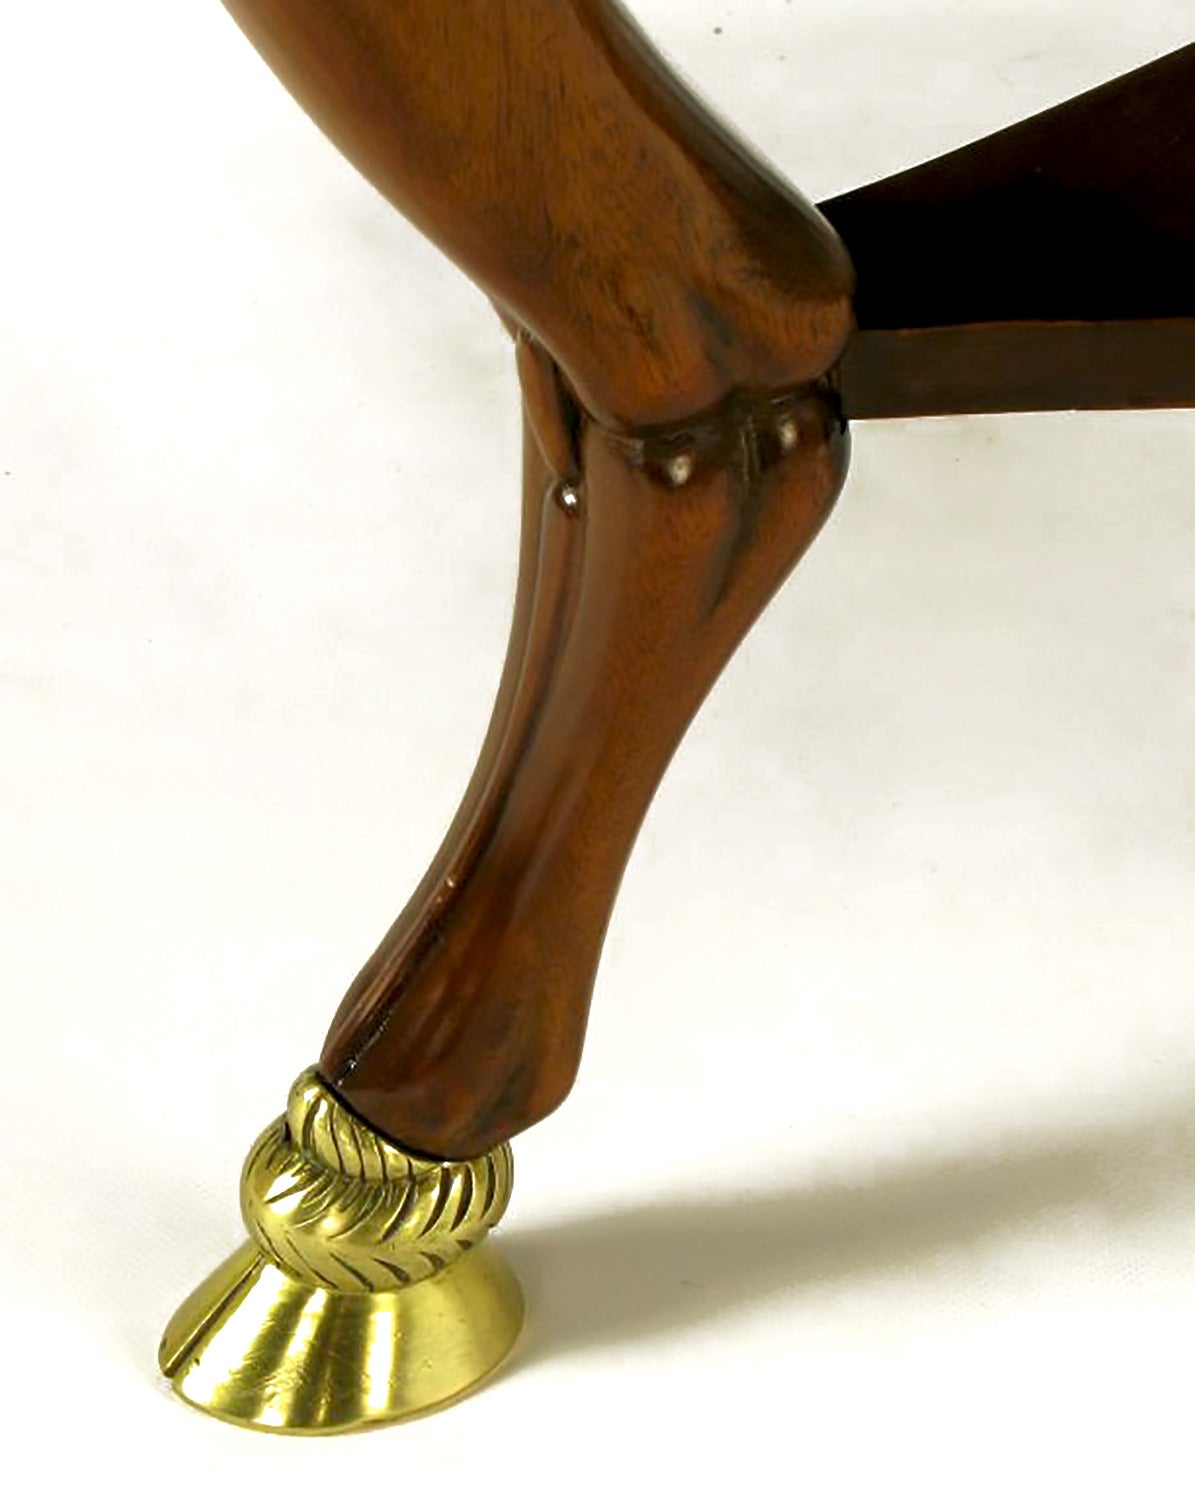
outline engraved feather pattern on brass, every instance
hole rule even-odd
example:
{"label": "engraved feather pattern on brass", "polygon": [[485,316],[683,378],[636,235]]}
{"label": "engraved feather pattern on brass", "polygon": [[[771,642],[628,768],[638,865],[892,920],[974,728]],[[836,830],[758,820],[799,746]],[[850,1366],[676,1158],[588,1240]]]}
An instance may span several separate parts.
{"label": "engraved feather pattern on brass", "polygon": [[254,1144],[242,1175],[241,1204],[251,1240],[216,1269],[185,1299],[166,1327],[159,1351],[159,1365],[183,1400],[223,1420],[274,1432],[328,1433],[415,1416],[456,1399],[493,1373],[512,1348],[523,1321],[523,1300],[517,1281],[488,1237],[510,1198],[513,1169],[506,1143],[473,1160],[441,1161],[410,1154],[371,1130],[308,1069],[293,1085],[286,1112]]}
{"label": "engraved feather pattern on brass", "polygon": [[311,1070],[306,1070],[292,1088],[286,1114],[266,1129],[251,1149],[241,1177],[241,1205],[245,1223],[264,1255],[299,1279],[337,1291],[367,1293],[401,1288],[440,1272],[477,1243],[502,1217],[513,1187],[513,1157],[506,1143],[470,1161],[439,1161],[410,1154],[362,1126]]}

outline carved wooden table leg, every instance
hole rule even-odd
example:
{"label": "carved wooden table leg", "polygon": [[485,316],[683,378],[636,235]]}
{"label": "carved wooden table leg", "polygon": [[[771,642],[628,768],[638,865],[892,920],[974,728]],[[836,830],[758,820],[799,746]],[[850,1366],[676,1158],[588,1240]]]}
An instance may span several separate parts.
{"label": "carved wooden table leg", "polygon": [[[513,1344],[522,1314],[517,1286],[485,1241],[511,1191],[510,1138],[559,1105],[576,1075],[598,956],[622,872],[647,806],[690,719],[742,637],[813,538],[838,494],[848,458],[843,412],[871,415],[1195,401],[1190,268],[1193,48],[950,157],[826,205],[869,277],[851,349],[851,263],[831,225],[704,114],[611,0],[225,0],[261,52],[349,157],[490,295],[515,339],[526,421],[522,543],[513,628],[490,730],[461,808],[427,876],[338,1009],[318,1064],[295,1084],[287,1111],[252,1148],[241,1183],[250,1241],[184,1303],[163,1337],[162,1366],[185,1398],[235,1422],[287,1430],[328,1431],[427,1410],[484,1378]],[[1075,203],[1149,230],[1128,290],[1101,263],[1080,283],[1071,267],[1091,247],[1065,242],[1044,276],[1040,232],[1015,264],[998,236],[1008,206],[1069,224]],[[959,246],[952,280],[917,275],[941,241]],[[1105,252],[1123,270],[1132,233]]]}
{"label": "carved wooden table leg", "polygon": [[513,628],[490,731],[466,797],[431,870],[340,1006],[317,1067],[297,1081],[286,1113],[252,1148],[242,1180],[242,1210],[252,1239],[180,1307],[163,1338],[161,1365],[184,1398],[234,1422],[324,1432],[428,1409],[476,1384],[510,1348],[522,1317],[518,1287],[484,1240],[510,1193],[510,1139],[560,1103],[576,1075],[599,952],[624,867],[650,799],[690,719],[741,639],[817,532],[842,485],[848,448],[836,396],[826,376],[849,336],[850,264],[826,222],[708,120],[616,7],[599,0],[230,0],[230,8],[292,88],[360,166],[492,295],[515,338],[526,420],[522,543]]}

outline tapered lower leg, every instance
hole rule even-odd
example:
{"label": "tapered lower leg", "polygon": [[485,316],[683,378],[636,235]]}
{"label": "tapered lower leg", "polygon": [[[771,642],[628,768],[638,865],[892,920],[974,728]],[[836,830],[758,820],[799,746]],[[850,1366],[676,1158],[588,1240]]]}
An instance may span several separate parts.
{"label": "tapered lower leg", "polygon": [[[182,1397],[221,1418],[263,1429],[323,1433],[413,1415],[452,1400],[490,1374],[512,1346],[523,1316],[518,1285],[485,1239],[505,1207],[512,1181],[508,1140],[562,1100],[576,1073],[603,935],[635,834],[672,752],[725,661],[816,532],[835,498],[846,466],[845,434],[827,390],[815,386],[776,400],[737,401],[692,426],[628,443],[542,396],[542,361],[522,359],[530,416],[525,425],[524,526],[514,625],[492,722],[474,778],[431,870],[340,1008],[316,1071],[296,1083],[286,1112],[252,1147],[242,1175],[242,1212],[251,1238],[184,1301],[163,1334],[159,1363]],[[569,456],[567,484],[554,474],[545,453]]]}
{"label": "tapered lower leg", "polygon": [[845,465],[845,435],[826,389],[814,386],[780,399],[739,400],[687,427],[629,442],[582,421],[576,489],[563,487],[548,470],[537,443],[528,442],[524,500],[525,536],[516,627],[483,763],[434,869],[347,995],[329,1033],[320,1064],[322,1077],[374,1127],[422,1152],[444,1157],[473,1156],[538,1121],[561,1101],[575,1077],[601,944],[626,860],[655,788],[690,719],[736,646],[818,529],[838,491]]}

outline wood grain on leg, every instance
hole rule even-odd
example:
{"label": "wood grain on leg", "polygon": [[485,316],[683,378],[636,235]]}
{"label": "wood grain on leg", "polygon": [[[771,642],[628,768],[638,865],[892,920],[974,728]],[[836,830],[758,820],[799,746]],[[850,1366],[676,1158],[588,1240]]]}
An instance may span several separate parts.
{"label": "wood grain on leg", "polygon": [[838,358],[850,329],[851,270],[839,242],[818,212],[709,114],[668,68],[615,0],[227,0],[226,6],[277,73],[344,154],[555,359],[585,410],[607,426],[623,429],[687,420],[739,389],[782,390],[816,379]]}
{"label": "wood grain on leg", "polygon": [[731,653],[817,532],[838,492],[846,466],[846,435],[829,394],[815,389],[710,415],[708,424],[628,442],[586,422],[581,436],[582,474],[571,509],[529,440],[524,513],[539,542],[524,547],[519,593],[527,623],[515,635],[504,681],[518,684],[508,698],[484,785],[441,854],[436,882],[423,888],[348,993],[325,1044],[320,1072],[371,1125],[425,1153],[471,1157],[539,1120],[564,1098],[576,1073],[602,940],[627,858],[653,793],[688,723]]}
{"label": "wood grain on leg", "polygon": [[842,484],[847,440],[827,377],[851,334],[850,262],[824,218],[700,107],[614,0],[225,0],[229,10],[318,123],[380,190],[483,288],[516,338],[526,420],[522,555],[510,647],[490,730],[460,811],[425,879],[342,1003],[325,1044],[320,1073],[370,1125],[423,1154],[473,1156],[531,1124],[560,1102],[575,1076],[604,930],[638,826],[681,735],[727,659],[820,526]]}

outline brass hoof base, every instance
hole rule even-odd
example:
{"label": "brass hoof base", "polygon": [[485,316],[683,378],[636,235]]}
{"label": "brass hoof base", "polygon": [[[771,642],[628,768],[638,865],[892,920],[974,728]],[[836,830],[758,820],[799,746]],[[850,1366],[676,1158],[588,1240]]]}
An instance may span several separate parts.
{"label": "brass hoof base", "polygon": [[441,1273],[400,1290],[370,1294],[329,1291],[297,1280],[266,1259],[251,1243],[232,1255],[187,1298],[166,1327],[159,1355],[161,1368],[183,1400],[219,1418],[253,1428],[299,1434],[331,1433],[416,1416],[458,1399],[492,1373],[510,1351],[522,1324],[523,1304],[518,1282],[491,1245],[483,1242]]}
{"label": "brass hoof base", "polygon": [[414,1416],[456,1400],[493,1372],[510,1350],[522,1325],[523,1303],[517,1280],[485,1237],[510,1200],[512,1160],[506,1144],[469,1162],[444,1162],[412,1156],[376,1134],[350,1111],[309,1070],[293,1087],[287,1113],[265,1132],[251,1150],[242,1175],[241,1206],[251,1239],[186,1298],[165,1329],[158,1364],[183,1400],[222,1419],[262,1430],[309,1434],[328,1433]]}

